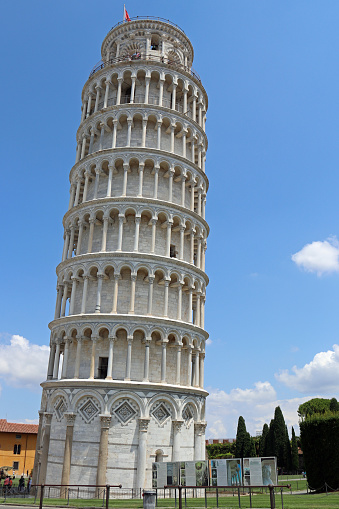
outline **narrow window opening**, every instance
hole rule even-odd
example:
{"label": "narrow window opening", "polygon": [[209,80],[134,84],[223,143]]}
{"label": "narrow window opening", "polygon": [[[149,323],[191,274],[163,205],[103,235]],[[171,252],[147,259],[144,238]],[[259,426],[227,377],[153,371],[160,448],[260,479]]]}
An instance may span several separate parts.
{"label": "narrow window opening", "polygon": [[176,248],[176,246],[171,244],[170,247],[170,257],[172,258],[176,258],[177,253]]}
{"label": "narrow window opening", "polygon": [[98,378],[100,379],[104,379],[107,377],[108,363],[108,357],[99,357],[98,372]]}
{"label": "narrow window opening", "polygon": [[19,444],[15,444],[14,447],[13,454],[18,454],[18,456],[21,452],[21,445]]}

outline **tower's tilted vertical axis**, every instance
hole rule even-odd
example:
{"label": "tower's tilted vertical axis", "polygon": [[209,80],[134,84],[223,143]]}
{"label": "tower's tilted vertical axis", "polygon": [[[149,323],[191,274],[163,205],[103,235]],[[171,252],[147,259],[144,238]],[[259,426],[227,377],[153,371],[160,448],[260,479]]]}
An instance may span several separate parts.
{"label": "tower's tilted vertical axis", "polygon": [[208,226],[205,220],[205,207],[208,182],[205,172],[207,95],[197,74],[192,70],[193,48],[184,32],[171,22],[146,18],[118,24],[108,34],[102,44],[102,61],[91,73],[82,91],[82,114],[77,136],[76,162],[70,173],[71,184],[69,206],[63,220],[65,231],[62,261],[57,267],[57,294],[54,320],[50,323],[51,347],[47,378],[42,384],[43,390],[34,482],[57,484],[122,484],[126,487],[151,487],[151,461],[199,460],[205,457],[205,417],[204,362],[207,334],[204,329],[205,292],[208,281],[205,271],[205,255]]}

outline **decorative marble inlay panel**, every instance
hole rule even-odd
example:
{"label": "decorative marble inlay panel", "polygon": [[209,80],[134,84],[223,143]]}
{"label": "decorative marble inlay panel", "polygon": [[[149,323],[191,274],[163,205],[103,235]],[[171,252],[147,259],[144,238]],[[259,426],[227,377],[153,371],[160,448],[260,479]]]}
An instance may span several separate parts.
{"label": "decorative marble inlay panel", "polygon": [[170,411],[167,408],[164,403],[159,403],[152,412],[153,416],[160,426],[162,426],[167,420],[171,415]]}
{"label": "decorative marble inlay panel", "polygon": [[191,405],[187,404],[184,409],[182,413],[182,417],[184,421],[186,427],[189,428],[193,421],[193,417],[194,415]]}
{"label": "decorative marble inlay panel", "polygon": [[79,413],[86,423],[90,422],[99,414],[100,410],[96,404],[93,399],[87,399],[83,405],[79,408]]}
{"label": "decorative marble inlay panel", "polygon": [[118,418],[120,422],[124,425],[128,424],[136,415],[137,413],[128,401],[125,401],[117,407],[114,411],[114,415]]}
{"label": "decorative marble inlay panel", "polygon": [[62,397],[58,399],[54,407],[55,411],[55,416],[58,421],[61,421],[62,417],[63,419],[64,414],[67,410],[67,406],[65,401]]}

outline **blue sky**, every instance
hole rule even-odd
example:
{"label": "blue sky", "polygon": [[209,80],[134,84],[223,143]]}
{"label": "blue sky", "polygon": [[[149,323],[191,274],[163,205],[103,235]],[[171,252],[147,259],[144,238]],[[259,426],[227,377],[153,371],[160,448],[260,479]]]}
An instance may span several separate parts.
{"label": "blue sky", "polygon": [[[205,385],[209,392],[207,437],[234,437],[238,416],[243,415],[252,434],[272,418],[275,406],[280,403],[289,426],[297,424],[297,405],[313,396],[338,397],[339,341],[338,178],[339,2],[248,0],[165,2],[131,0],[125,5],[130,15],[153,15],[172,20],[184,29],[195,47],[194,68],[199,72],[210,99],[206,125],[209,142],[206,169],[210,182],[207,200],[207,216],[211,229],[208,245],[206,269],[210,278],[206,309],[206,326],[211,338],[206,357]],[[97,4],[86,0],[14,1],[3,2],[0,33],[2,52],[2,114],[1,131],[2,159],[1,202],[2,216],[0,320],[0,417],[15,421],[36,420],[40,402],[39,381],[45,377],[49,342],[48,323],[54,316],[56,278],[54,269],[60,261],[63,243],[62,218],[69,200],[69,172],[75,160],[75,135],[80,119],[80,93],[91,69],[100,58],[100,44],[111,27],[122,19],[123,3],[103,0]]]}

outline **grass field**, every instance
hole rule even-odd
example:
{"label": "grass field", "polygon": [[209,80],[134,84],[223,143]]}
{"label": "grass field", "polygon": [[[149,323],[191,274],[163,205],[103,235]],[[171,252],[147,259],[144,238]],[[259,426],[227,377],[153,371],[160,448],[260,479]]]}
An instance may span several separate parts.
{"label": "grass field", "polygon": [[[339,493],[330,494],[302,495],[291,495],[284,492],[283,499],[283,505],[284,509],[326,509],[337,508],[339,505]],[[69,506],[67,506],[67,500],[61,499],[46,499],[44,501],[44,507],[50,506],[83,508],[88,508],[92,507],[99,508],[103,506],[102,500],[70,500]],[[144,506],[142,499],[122,499],[124,500],[112,499],[109,504],[111,508],[126,509],[140,509]],[[270,508],[269,495],[257,494],[259,495],[252,495],[252,508]],[[219,507],[224,508],[231,508],[238,509],[238,496],[219,496]],[[203,509],[205,506],[205,498],[191,498],[187,500],[186,508],[199,508]],[[8,498],[5,504],[26,505],[32,505],[35,500],[31,498],[27,499]],[[158,508],[175,508],[175,499],[158,499]],[[247,495],[241,495],[241,508],[250,508],[250,497]],[[216,501],[215,497],[207,497],[207,507],[210,509],[216,508]],[[280,494],[276,494],[276,509],[282,509],[281,497]],[[3,504],[4,499],[0,497],[0,504]],[[185,508],[185,502],[183,498],[183,509]],[[38,498],[36,505],[38,506]]]}

